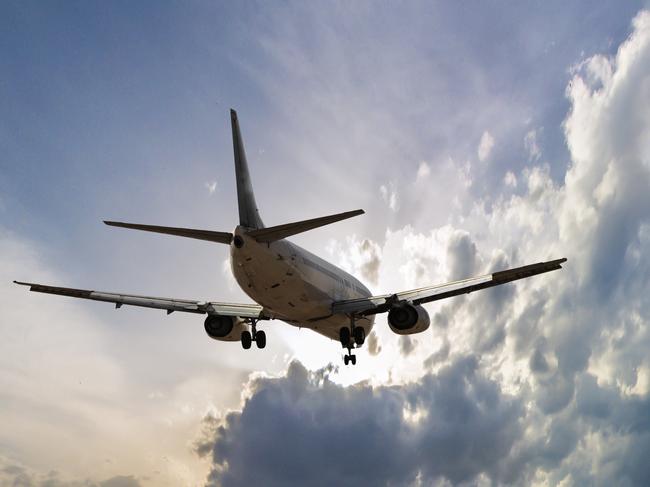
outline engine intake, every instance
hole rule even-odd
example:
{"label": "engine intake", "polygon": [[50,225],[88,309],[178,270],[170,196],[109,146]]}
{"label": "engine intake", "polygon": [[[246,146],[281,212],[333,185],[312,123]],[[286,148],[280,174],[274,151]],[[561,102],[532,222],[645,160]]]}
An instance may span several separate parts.
{"label": "engine intake", "polygon": [[428,313],[422,306],[405,303],[401,303],[393,306],[388,313],[388,320],[389,326],[393,332],[402,335],[406,335],[418,333],[425,331],[430,325],[430,318]]}
{"label": "engine intake", "polygon": [[204,327],[207,334],[210,338],[221,341],[236,341],[240,340],[242,332],[248,329],[248,326],[241,318],[237,317],[217,315],[208,315],[204,323]]}

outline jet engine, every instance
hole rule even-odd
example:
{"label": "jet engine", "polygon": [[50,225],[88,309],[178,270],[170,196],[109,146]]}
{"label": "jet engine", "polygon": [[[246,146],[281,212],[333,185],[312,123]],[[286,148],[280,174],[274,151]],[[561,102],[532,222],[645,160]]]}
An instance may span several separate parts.
{"label": "jet engine", "polygon": [[419,333],[425,331],[430,325],[430,317],[426,310],[421,305],[414,305],[407,303],[400,303],[393,306],[388,313],[388,321],[390,329],[395,333],[401,335],[407,335]]}
{"label": "jet engine", "polygon": [[247,324],[241,319],[237,317],[209,314],[205,320],[204,325],[205,330],[208,336],[213,339],[223,341],[239,341],[241,338],[241,334],[243,331],[248,330]]}

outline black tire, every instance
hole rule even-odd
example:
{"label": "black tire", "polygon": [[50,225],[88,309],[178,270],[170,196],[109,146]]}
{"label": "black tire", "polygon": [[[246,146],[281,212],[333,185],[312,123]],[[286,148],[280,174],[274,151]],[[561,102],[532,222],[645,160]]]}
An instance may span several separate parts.
{"label": "black tire", "polygon": [[250,349],[252,344],[252,337],[250,332],[246,330],[242,332],[241,337],[241,343],[243,348],[246,349]]}
{"label": "black tire", "polygon": [[261,349],[265,348],[266,342],[266,336],[264,331],[257,331],[256,335],[255,336],[255,341],[258,348]]}
{"label": "black tire", "polygon": [[340,329],[340,334],[339,334],[342,347],[346,348],[349,345],[350,341],[350,332],[349,328],[345,327],[344,327]]}
{"label": "black tire", "polygon": [[360,346],[364,344],[365,338],[365,330],[361,327],[355,327],[354,330],[354,339],[356,344]]}
{"label": "black tire", "polygon": [[345,355],[344,358],[344,364],[347,366],[348,365],[350,360],[350,356],[349,355]]}
{"label": "black tire", "polygon": [[350,361],[352,365],[356,365],[356,355],[351,355],[350,357]]}

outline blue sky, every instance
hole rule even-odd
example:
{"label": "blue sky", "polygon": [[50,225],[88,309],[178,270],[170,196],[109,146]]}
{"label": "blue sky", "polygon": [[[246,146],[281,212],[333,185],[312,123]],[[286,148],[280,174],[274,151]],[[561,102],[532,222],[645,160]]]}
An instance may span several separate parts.
{"label": "blue sky", "polygon": [[[650,474],[626,452],[649,442],[647,429],[628,435],[649,395],[647,296],[648,207],[645,200],[648,164],[648,74],[646,2],[494,2],[316,3],[4,2],[0,8],[0,263],[2,305],[0,413],[14,424],[0,433],[0,466],[20,468],[35,486],[54,468],[62,485],[111,479],[115,485],[204,485],[240,485],[254,481],[227,456],[248,453],[258,439],[237,420],[262,400],[256,394],[270,390],[279,393],[299,382],[307,392],[293,402],[323,410],[342,393],[352,408],[371,386],[380,399],[395,392],[405,409],[430,411],[429,422],[408,424],[421,434],[423,452],[437,452],[435,416],[445,417],[442,404],[427,402],[425,385],[433,383],[441,395],[453,397],[452,378],[459,377],[472,387],[456,398],[466,405],[482,403],[485,390],[498,399],[484,415],[476,414],[477,429],[501,441],[504,450],[482,462],[445,469],[426,456],[389,475],[396,485],[460,483],[572,484],[619,475],[630,485],[642,485]],[[101,225],[107,219],[231,231],[237,220],[228,108],[237,108],[262,216],[269,225],[364,207],[366,216],[297,237],[296,242],[350,270],[378,291],[393,291],[448,279],[456,275],[566,255],[571,265],[562,275],[429,307],[435,327],[410,341],[393,336],[380,319],[375,333],[382,352],[364,355],[354,370],[327,369],[340,360],[337,344],[278,323],[268,327],[269,346],[264,352],[244,353],[240,347],[208,341],[197,318],[123,309],[25,293],[8,283],[15,278],[70,286],[189,298],[247,300],[223,269],[227,250],[207,243],[137,234]],[[297,435],[318,443],[332,441],[326,429],[305,429],[299,407],[286,413]],[[586,460],[587,451],[613,430],[617,439],[598,459]],[[544,441],[571,424],[574,436],[555,450]],[[235,425],[220,437],[214,428],[230,409]],[[474,439],[462,434],[456,461]],[[120,440],[128,431],[134,446],[120,449]],[[65,449],[52,448],[61,434],[68,438]],[[354,439],[364,445],[363,428]],[[323,376],[334,385],[322,390]]]}

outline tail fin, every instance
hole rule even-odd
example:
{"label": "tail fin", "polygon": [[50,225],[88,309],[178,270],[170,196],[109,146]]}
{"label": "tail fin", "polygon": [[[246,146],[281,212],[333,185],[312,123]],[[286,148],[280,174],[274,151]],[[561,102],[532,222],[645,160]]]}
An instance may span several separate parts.
{"label": "tail fin", "polygon": [[255,198],[246,158],[243,141],[241,135],[236,110],[230,109],[231,119],[235,167],[240,225],[254,229],[264,228],[264,225],[260,217]]}

